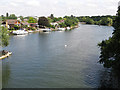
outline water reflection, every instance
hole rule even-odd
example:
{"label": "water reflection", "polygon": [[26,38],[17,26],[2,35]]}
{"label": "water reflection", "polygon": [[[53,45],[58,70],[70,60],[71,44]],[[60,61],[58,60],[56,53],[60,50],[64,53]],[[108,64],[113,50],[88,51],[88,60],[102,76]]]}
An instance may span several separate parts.
{"label": "water reflection", "polygon": [[2,63],[2,87],[5,88],[3,87],[7,86],[9,78],[10,78],[11,71],[10,68],[10,63],[4,59],[4,61]]}
{"label": "water reflection", "polygon": [[0,59],[0,90],[2,89],[2,61]]}
{"label": "water reflection", "polygon": [[102,73],[101,76],[102,74],[100,84],[100,88],[116,88],[120,89],[120,74],[113,70],[109,69],[105,69]]}

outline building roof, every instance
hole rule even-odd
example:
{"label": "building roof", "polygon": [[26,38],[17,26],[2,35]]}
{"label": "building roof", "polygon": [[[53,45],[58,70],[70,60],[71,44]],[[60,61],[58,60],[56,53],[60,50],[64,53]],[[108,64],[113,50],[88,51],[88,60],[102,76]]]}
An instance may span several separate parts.
{"label": "building roof", "polygon": [[29,25],[29,23],[27,22],[22,22],[23,25]]}
{"label": "building roof", "polygon": [[17,23],[17,20],[15,19],[9,19],[5,21],[9,24],[15,24],[16,21]]}

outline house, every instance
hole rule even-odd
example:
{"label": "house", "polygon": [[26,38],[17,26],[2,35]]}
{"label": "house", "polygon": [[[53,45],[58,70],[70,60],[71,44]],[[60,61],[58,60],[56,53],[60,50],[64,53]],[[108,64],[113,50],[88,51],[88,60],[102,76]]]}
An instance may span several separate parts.
{"label": "house", "polygon": [[27,22],[23,22],[21,23],[25,26],[28,26],[29,28],[29,23]]}
{"label": "house", "polygon": [[25,22],[26,22],[29,20],[27,19],[22,20]]}
{"label": "house", "polygon": [[31,27],[33,27],[37,28],[39,26],[38,23],[29,23],[30,28]]}
{"label": "house", "polygon": [[61,21],[57,21],[52,23],[49,23],[54,26],[58,27],[60,23],[64,23],[64,20],[59,20]]}
{"label": "house", "polygon": [[61,23],[64,23],[64,20],[60,20],[60,21],[55,22],[59,24]]}
{"label": "house", "polygon": [[38,23],[34,23],[22,22],[23,25],[29,27],[33,27],[37,28],[39,26]]}
{"label": "house", "polygon": [[58,23],[56,22],[52,23],[49,23],[54,26],[58,26]]}
{"label": "house", "polygon": [[6,21],[6,27],[10,28],[8,29],[14,28],[14,25],[21,26],[22,23],[19,21],[15,19],[9,19],[7,20]]}

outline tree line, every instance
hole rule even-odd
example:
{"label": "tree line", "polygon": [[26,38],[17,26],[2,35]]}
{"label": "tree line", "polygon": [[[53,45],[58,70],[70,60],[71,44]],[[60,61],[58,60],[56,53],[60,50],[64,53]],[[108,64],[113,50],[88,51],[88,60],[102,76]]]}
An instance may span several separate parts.
{"label": "tree line", "polygon": [[86,22],[86,24],[90,24],[101,25],[112,26],[116,16],[107,15],[105,16],[90,16],[92,17],[88,16],[86,16],[76,17],[78,18],[80,22]]}
{"label": "tree line", "polygon": [[118,9],[116,18],[115,18],[113,26],[115,30],[114,29],[113,36],[108,39],[109,40],[104,40],[100,43],[97,45],[100,47],[101,51],[100,61],[98,61],[104,65],[104,67],[115,69],[113,70],[120,72],[120,6]]}

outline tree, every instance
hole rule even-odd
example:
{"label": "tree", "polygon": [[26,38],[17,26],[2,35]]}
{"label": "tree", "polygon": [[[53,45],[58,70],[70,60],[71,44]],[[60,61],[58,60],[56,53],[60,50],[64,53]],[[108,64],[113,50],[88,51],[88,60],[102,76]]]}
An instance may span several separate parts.
{"label": "tree", "polygon": [[66,27],[65,23],[60,23],[59,26],[64,28],[65,27]]}
{"label": "tree", "polygon": [[28,23],[36,23],[38,21],[32,17],[29,17]]}
{"label": "tree", "polygon": [[105,17],[101,19],[101,25],[105,25],[109,26],[113,24],[113,20],[111,18],[107,17],[108,18]]}
{"label": "tree", "polygon": [[[8,46],[9,42],[9,37],[8,33],[7,28],[3,27],[0,26],[0,46],[5,47],[3,46]],[[2,18],[0,16],[0,22],[1,20],[2,22]],[[1,26],[1,22],[0,23]]]}
{"label": "tree", "polygon": [[86,20],[86,24],[94,24],[94,20],[90,18],[87,18]]}
{"label": "tree", "polygon": [[17,16],[15,14],[11,14],[8,18],[9,19],[17,19]]}
{"label": "tree", "polygon": [[66,26],[70,26],[69,27],[77,25],[79,21],[76,17],[70,17],[72,16],[68,17],[70,16],[64,16],[67,18],[64,18],[65,22],[64,22]]}
{"label": "tree", "polygon": [[51,13],[50,18],[53,19],[54,17],[53,13],[52,15]]}
{"label": "tree", "polygon": [[107,20],[108,27],[109,25],[110,27],[113,23],[113,20],[112,19],[108,17]]}
{"label": "tree", "polygon": [[9,14],[7,12],[6,15],[7,19],[9,16]]}
{"label": "tree", "polygon": [[5,45],[5,47],[9,45],[9,38],[7,30],[8,29],[4,27],[0,27],[1,31],[0,32],[0,46],[4,47]]}
{"label": "tree", "polygon": [[14,29],[16,30],[20,29],[20,27],[16,25],[14,25]]}
{"label": "tree", "polygon": [[49,27],[50,25],[49,20],[45,17],[39,17],[38,24],[40,26],[44,26],[42,27],[46,26]]}
{"label": "tree", "polygon": [[70,26],[68,27],[72,26],[73,23],[72,20],[68,19],[67,18],[65,22],[66,26]]}
{"label": "tree", "polygon": [[51,24],[53,21],[54,20],[48,17],[48,20]]}
{"label": "tree", "polygon": [[19,16],[19,17],[23,22],[24,18],[23,16]]}
{"label": "tree", "polygon": [[120,72],[119,68],[120,70],[120,8],[119,6],[117,16],[115,20],[114,27],[115,29],[113,33],[113,36],[111,37],[107,40],[102,41],[100,44],[97,44],[100,46],[101,52],[100,61],[98,62],[103,63],[104,67],[111,68],[115,69],[113,70],[118,70]]}

